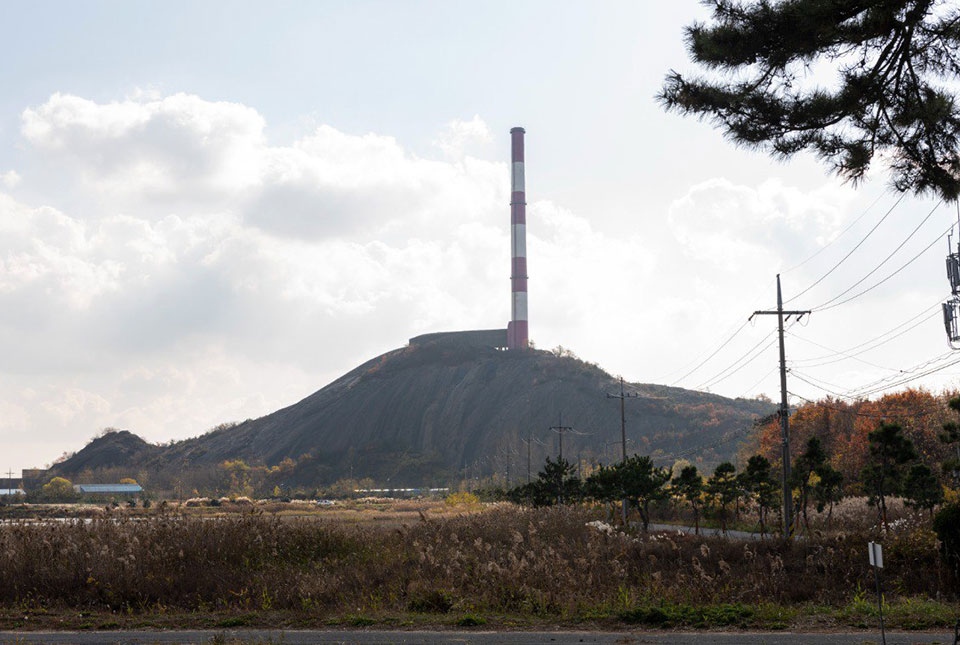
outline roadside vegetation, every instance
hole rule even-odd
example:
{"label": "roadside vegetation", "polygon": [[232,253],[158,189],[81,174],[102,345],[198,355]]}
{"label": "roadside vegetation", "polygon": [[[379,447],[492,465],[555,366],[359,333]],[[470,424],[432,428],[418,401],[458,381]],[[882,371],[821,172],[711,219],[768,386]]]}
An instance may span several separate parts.
{"label": "roadside vegetation", "polygon": [[[652,520],[689,523],[698,533],[702,520],[725,531],[730,527],[766,534],[772,531],[783,533],[782,500],[783,475],[780,464],[759,453],[744,459],[746,465],[739,471],[732,462],[723,462],[705,474],[688,462],[676,462],[672,468],[656,466],[653,457],[634,455],[610,466],[599,466],[580,479],[575,466],[562,458],[548,459],[535,480],[507,490],[493,489],[482,491],[490,499],[508,499],[518,504],[536,507],[585,502],[606,505],[608,520],[627,517],[627,513],[614,513],[614,506],[626,504],[645,532]],[[834,521],[836,507],[857,498],[861,510],[857,527],[890,530],[892,500],[933,521],[938,508],[941,516],[950,515],[959,502],[960,460],[950,455],[938,460],[927,450],[919,451],[901,424],[874,420],[874,429],[866,431],[865,458],[857,474],[845,475],[818,435],[809,435],[795,459],[787,482],[792,499],[790,535],[809,535],[813,530],[851,529],[849,512],[845,522]],[[960,425],[950,420],[943,424],[939,440],[944,447],[960,452]],[[941,539],[948,543],[947,522],[941,521]],[[951,410],[960,413],[960,397],[950,400]]]}
{"label": "roadside vegetation", "polygon": [[[257,500],[240,495],[154,501],[152,505],[7,506],[0,538],[0,627],[197,626],[479,626],[592,625],[608,627],[798,629],[875,626],[877,605],[865,544],[875,540],[884,544],[884,613],[889,627],[911,629],[952,627],[960,615],[960,462],[952,456],[960,445],[960,426],[950,416],[943,421],[935,453],[901,425],[876,418],[864,428],[864,459],[855,473],[833,453],[829,422],[817,424],[798,444],[789,481],[794,505],[790,539],[781,534],[779,464],[762,450],[704,471],[683,460],[668,468],[643,455],[581,472],[563,459],[548,459],[531,483],[505,490],[495,487],[455,491],[439,500],[350,499],[324,502],[278,498]],[[696,534],[706,526],[755,532],[749,541]],[[73,509],[74,519],[50,521],[26,514],[47,508]],[[51,482],[45,494],[70,494],[69,482]],[[694,526],[686,535],[652,524]],[[952,399],[952,415],[960,413],[960,399]]]}
{"label": "roadside vegetation", "polygon": [[[454,624],[469,617],[476,624],[559,622],[574,624],[779,628],[817,621],[824,626],[868,626],[876,608],[863,544],[880,532],[857,532],[790,541],[772,539],[743,542],[687,535],[624,533],[597,522],[597,512],[582,506],[525,509],[501,503],[481,512],[393,527],[281,518],[260,513],[237,514],[213,521],[190,517],[6,524],[0,534],[0,620],[5,628],[47,625],[54,616],[74,625],[85,616],[92,625],[110,615],[117,624],[137,624],[179,616],[191,625],[234,621],[234,626],[260,624]],[[927,526],[907,520],[882,533],[887,555],[886,579],[889,624],[909,628],[945,626],[955,620],[958,578],[942,556],[936,536]]]}

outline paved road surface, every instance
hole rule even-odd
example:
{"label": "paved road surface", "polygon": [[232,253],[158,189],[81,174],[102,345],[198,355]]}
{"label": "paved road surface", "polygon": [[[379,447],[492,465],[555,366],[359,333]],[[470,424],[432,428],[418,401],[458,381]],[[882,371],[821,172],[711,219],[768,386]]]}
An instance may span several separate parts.
{"label": "paved road surface", "polygon": [[[223,631],[169,631],[157,632],[135,631],[85,632],[0,632],[0,643],[48,643],[60,645],[116,644],[131,645],[164,644],[238,643],[291,645],[349,643],[366,645],[381,644],[418,644],[433,645],[450,644],[515,645],[538,644],[561,645],[585,644],[652,645],[861,645],[881,642],[878,634],[864,632],[846,634],[732,633],[553,632],[415,631],[295,631],[257,630],[227,630]],[[888,645],[953,645],[953,633],[914,633],[887,633]]]}
{"label": "paved road surface", "polygon": [[[761,533],[756,533],[732,530],[728,530],[724,535],[719,528],[711,528],[701,527],[699,531],[701,536],[725,536],[732,539],[745,539],[756,540],[761,539]],[[695,527],[690,526],[650,523],[648,527],[649,531],[656,532],[674,533],[679,532],[690,534],[695,534]]]}

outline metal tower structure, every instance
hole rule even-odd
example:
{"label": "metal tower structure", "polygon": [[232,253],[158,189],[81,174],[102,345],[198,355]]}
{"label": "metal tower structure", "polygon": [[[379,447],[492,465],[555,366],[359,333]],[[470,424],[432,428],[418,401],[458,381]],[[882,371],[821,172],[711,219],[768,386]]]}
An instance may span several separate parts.
{"label": "metal tower structure", "polygon": [[960,349],[960,238],[958,238],[958,244],[955,251],[952,242],[952,233],[948,237],[948,255],[946,259],[946,267],[947,275],[951,288],[951,298],[942,304],[944,323],[949,345],[954,350]]}

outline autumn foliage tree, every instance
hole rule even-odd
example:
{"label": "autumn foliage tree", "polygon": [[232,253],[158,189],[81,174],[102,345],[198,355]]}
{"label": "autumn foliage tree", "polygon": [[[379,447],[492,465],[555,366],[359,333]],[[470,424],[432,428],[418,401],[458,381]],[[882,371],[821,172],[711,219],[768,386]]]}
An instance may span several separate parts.
{"label": "autumn foliage tree", "polygon": [[[885,419],[896,419],[912,442],[922,462],[935,465],[941,464],[956,456],[956,445],[941,441],[945,424],[955,420],[957,414],[948,407],[948,402],[957,396],[952,392],[937,394],[921,389],[910,389],[889,394],[874,400],[849,402],[828,397],[820,401],[799,406],[790,421],[791,442],[795,450],[806,445],[810,438],[817,437],[828,458],[826,464],[839,472],[842,479],[844,494],[858,494],[861,473],[871,460],[868,435],[877,428],[878,421]],[[745,462],[752,454],[760,454],[768,458],[775,467],[780,467],[780,427],[774,418],[759,426],[755,435],[743,446],[740,458]],[[948,483],[949,475],[942,475],[944,483]]]}
{"label": "autumn foliage tree", "polygon": [[75,490],[71,482],[63,477],[53,477],[49,482],[41,487],[41,496],[44,501],[57,502],[72,502],[78,499],[79,495]]}
{"label": "autumn foliage tree", "polygon": [[[955,450],[955,455],[951,454],[943,461],[942,466],[944,474],[951,478],[953,486],[960,488],[960,426],[955,419],[951,419],[943,424],[943,431],[940,436],[940,439],[943,444]],[[960,397],[953,397],[948,403],[949,409],[955,413],[960,412]]]}

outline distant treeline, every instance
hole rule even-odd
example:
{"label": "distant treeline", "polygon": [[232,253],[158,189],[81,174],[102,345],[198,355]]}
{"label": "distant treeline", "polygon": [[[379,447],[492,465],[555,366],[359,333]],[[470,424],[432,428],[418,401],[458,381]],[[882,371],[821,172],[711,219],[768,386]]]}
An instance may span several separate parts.
{"label": "distant treeline", "polygon": [[[830,514],[834,505],[848,495],[862,495],[876,511],[877,526],[887,527],[887,500],[901,497],[908,506],[931,514],[949,498],[956,504],[960,487],[960,426],[955,419],[960,411],[960,397],[950,399],[947,406],[955,417],[941,422],[934,439],[930,439],[935,397],[912,391],[890,398],[902,402],[922,401],[929,406],[923,415],[863,413],[856,417],[855,410],[827,409],[813,405],[797,414],[799,428],[807,431],[800,452],[794,456],[788,483],[791,490],[795,523],[790,530],[809,529],[810,508]],[[564,459],[548,459],[534,481],[495,494],[520,504],[546,506],[590,500],[611,505],[622,500],[638,514],[645,531],[650,520],[651,508],[672,504],[690,511],[698,530],[701,513],[708,509],[725,530],[732,511],[739,519],[741,507],[755,509],[761,533],[767,530],[770,512],[781,512],[782,465],[763,454],[754,454],[745,459],[745,465],[739,472],[732,462],[721,463],[705,478],[694,464],[676,463],[673,468],[658,467],[650,456],[635,455],[610,466],[601,466],[583,478],[577,477],[574,465]],[[770,452],[779,452],[779,436],[773,445],[769,424],[762,425],[758,442]],[[911,420],[912,432],[900,423],[884,420],[893,418]],[[846,435],[829,434],[840,427]],[[863,446],[855,441],[863,432]],[[851,446],[857,446],[855,458]],[[839,455],[830,451],[839,447]]]}

